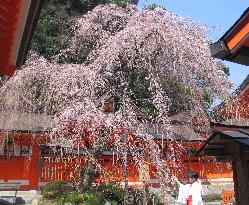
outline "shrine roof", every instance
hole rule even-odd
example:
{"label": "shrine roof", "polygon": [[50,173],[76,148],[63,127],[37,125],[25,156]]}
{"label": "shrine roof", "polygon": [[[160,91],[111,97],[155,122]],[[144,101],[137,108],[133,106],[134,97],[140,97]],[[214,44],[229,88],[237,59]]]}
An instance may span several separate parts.
{"label": "shrine roof", "polygon": [[177,124],[173,125],[170,126],[170,130],[168,130],[164,128],[160,125],[156,124],[157,125],[150,124],[148,126],[147,124],[148,133],[151,134],[154,138],[155,139],[169,141],[204,141],[205,139],[203,136],[203,134],[198,133],[195,131],[193,126],[189,125],[184,125],[180,124],[176,125]]}
{"label": "shrine roof", "polygon": [[16,69],[20,68],[21,65],[23,65],[27,55],[28,49],[33,31],[39,15],[42,5],[43,0],[1,0],[0,3],[0,73],[10,77],[15,73]]}
{"label": "shrine roof", "polygon": [[37,132],[43,132],[50,131],[53,127],[53,121],[51,116],[44,114],[36,113],[32,113],[13,111],[15,112],[7,111],[1,111],[0,114],[0,130],[13,131]]}
{"label": "shrine roof", "polygon": [[249,126],[241,126],[229,125],[219,124],[221,125],[216,124],[216,126],[219,126],[223,128],[221,129],[215,129],[218,130],[214,132],[208,139],[202,147],[198,150],[197,155],[199,155],[204,156],[202,155],[211,156],[215,156],[220,160],[226,161],[230,161],[233,159],[234,145],[237,144],[241,147],[242,150],[246,149],[247,151],[249,148]]}
{"label": "shrine roof", "polygon": [[249,65],[249,8],[247,8],[241,16],[224,35],[215,43],[210,45],[211,55],[216,58],[218,58],[224,60],[231,61],[236,63],[245,65]]}

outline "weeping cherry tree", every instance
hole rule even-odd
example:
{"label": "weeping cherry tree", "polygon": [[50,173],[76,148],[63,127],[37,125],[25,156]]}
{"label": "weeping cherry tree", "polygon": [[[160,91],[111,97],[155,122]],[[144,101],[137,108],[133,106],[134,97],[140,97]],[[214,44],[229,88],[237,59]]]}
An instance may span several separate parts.
{"label": "weeping cherry tree", "polygon": [[[35,112],[46,113],[53,116],[56,123],[53,131],[50,135],[50,144],[73,147],[80,142],[81,149],[85,149],[85,157],[87,161],[87,168],[81,185],[83,190],[92,184],[95,178],[95,171],[99,166],[98,159],[104,151],[112,150],[119,159],[124,159],[124,149],[127,144],[129,154],[139,166],[145,162],[152,162],[157,169],[157,175],[163,187],[166,187],[171,179],[166,169],[167,165],[162,156],[158,145],[154,140],[148,129],[148,125],[159,126],[170,133],[165,137],[170,138],[171,129],[170,116],[177,113],[195,111],[196,115],[202,116],[202,120],[208,124],[207,109],[207,102],[204,98],[225,100],[229,97],[228,90],[231,86],[220,66],[210,55],[207,37],[208,28],[197,22],[188,18],[182,17],[161,8],[139,10],[133,5],[122,7],[115,5],[100,5],[91,11],[74,19],[75,23],[72,27],[74,34],[69,47],[63,50],[49,61],[31,52],[29,59],[22,69],[2,87],[2,92],[7,89],[13,89],[20,93],[35,106]],[[107,95],[115,98],[115,109],[111,112],[104,112],[101,106]],[[90,146],[83,143],[85,139],[90,139]],[[125,145],[125,133],[128,133],[128,141]],[[75,64],[69,63],[73,57]]]}

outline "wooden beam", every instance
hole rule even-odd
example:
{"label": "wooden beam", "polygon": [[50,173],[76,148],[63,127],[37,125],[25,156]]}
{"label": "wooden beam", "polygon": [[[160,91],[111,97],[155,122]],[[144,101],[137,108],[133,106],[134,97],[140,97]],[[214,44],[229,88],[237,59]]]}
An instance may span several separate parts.
{"label": "wooden beam", "polygon": [[212,150],[207,149],[203,151],[203,155],[213,156],[217,156],[215,157],[220,156],[226,156],[226,155],[230,156],[230,154],[228,154],[220,150],[214,149],[213,150],[211,149]]}
{"label": "wooden beam", "polygon": [[225,144],[223,143],[220,144],[216,143],[210,143],[209,145],[208,143],[207,149],[220,149],[225,147]]}
{"label": "wooden beam", "polygon": [[234,159],[233,155],[228,155],[224,156],[218,156],[217,159],[218,161],[223,162],[232,162]]}

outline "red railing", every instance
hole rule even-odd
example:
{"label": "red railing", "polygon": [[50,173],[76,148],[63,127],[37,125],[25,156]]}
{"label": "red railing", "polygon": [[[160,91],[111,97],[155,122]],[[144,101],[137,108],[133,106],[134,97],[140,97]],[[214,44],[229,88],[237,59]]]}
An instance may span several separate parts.
{"label": "red railing", "polygon": [[234,190],[222,190],[222,205],[234,203],[232,202],[235,202],[235,194]]}
{"label": "red railing", "polygon": [[[56,180],[61,180],[70,181],[74,180],[79,176],[80,170],[84,165],[84,158],[74,158],[44,157],[41,161],[40,174],[39,172],[40,178],[40,182],[48,182]],[[100,174],[100,175],[95,182],[118,181],[124,181],[124,167],[123,163],[112,163],[109,159],[107,163],[102,158],[99,162],[101,166],[100,170],[97,168]],[[133,163],[129,163],[129,181],[137,181],[139,175],[137,166]]]}
{"label": "red railing", "polygon": [[40,181],[44,182],[48,182],[56,180],[72,181],[75,177],[79,176],[80,167],[84,165],[84,160],[80,158],[72,158],[44,157],[46,158],[42,158],[40,173]]}

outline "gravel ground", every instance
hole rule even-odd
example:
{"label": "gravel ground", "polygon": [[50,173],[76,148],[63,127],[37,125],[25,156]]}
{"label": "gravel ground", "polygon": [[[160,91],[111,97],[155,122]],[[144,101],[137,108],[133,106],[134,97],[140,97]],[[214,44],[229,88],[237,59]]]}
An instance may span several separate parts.
{"label": "gravel ground", "polygon": [[234,189],[234,187],[233,183],[227,183],[229,184],[217,185],[203,185],[204,195],[212,195],[214,194],[219,195],[217,194],[221,195],[222,190],[225,189]]}

